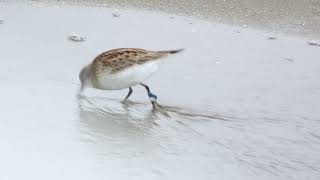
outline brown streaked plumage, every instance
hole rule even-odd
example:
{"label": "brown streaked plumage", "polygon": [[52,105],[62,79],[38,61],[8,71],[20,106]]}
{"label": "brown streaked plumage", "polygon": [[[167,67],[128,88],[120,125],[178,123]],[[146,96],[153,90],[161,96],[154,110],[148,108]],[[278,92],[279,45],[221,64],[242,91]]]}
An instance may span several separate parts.
{"label": "brown streaked plumage", "polygon": [[118,48],[120,49],[115,49],[102,53],[95,58],[91,66],[96,72],[100,72],[107,68],[111,70],[111,73],[116,73],[127,68],[131,67],[131,66],[139,64],[140,65],[146,62],[151,61],[167,56],[167,55],[176,53],[182,51],[182,49],[169,51],[150,51],[142,49],[134,48]]}
{"label": "brown streaked plumage", "polygon": [[99,55],[94,59],[92,63],[84,67],[81,71],[79,75],[81,82],[81,90],[85,87],[90,85],[91,86],[98,89],[109,90],[118,90],[126,88],[129,88],[129,92],[125,99],[128,99],[132,92],[133,92],[132,87],[140,84],[146,88],[148,92],[148,95],[152,103],[153,107],[155,107],[157,96],[152,94],[148,86],[141,83],[153,74],[158,69],[159,63],[158,59],[165,57],[170,54],[174,54],[182,51],[183,49],[163,51],[153,51],[135,48],[120,48],[104,52]]}

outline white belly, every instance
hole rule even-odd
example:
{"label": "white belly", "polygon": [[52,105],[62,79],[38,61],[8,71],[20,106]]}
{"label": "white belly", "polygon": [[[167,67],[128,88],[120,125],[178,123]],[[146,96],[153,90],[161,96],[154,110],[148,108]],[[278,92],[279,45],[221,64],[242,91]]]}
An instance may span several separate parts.
{"label": "white belly", "polygon": [[116,90],[128,88],[136,85],[140,83],[141,83],[148,78],[155,72],[158,70],[159,62],[157,61],[152,61],[154,62],[150,62],[140,65],[136,65],[132,67],[127,68],[122,71],[112,74],[108,73],[110,72],[105,72],[105,74],[100,75],[98,79],[98,88],[108,90]]}

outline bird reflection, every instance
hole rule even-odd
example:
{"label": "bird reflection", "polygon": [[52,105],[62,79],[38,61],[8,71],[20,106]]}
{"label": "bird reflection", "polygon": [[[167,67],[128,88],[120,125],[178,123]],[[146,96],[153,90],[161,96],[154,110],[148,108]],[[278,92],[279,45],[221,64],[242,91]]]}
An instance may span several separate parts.
{"label": "bird reflection", "polygon": [[94,127],[99,130],[103,131],[104,127],[108,129],[112,128],[113,131],[126,129],[127,132],[131,132],[136,131],[139,133],[145,133],[152,128],[158,124],[155,122],[156,118],[155,114],[151,111],[147,110],[150,104],[139,103],[133,102],[127,102],[123,103],[116,99],[105,98],[99,97],[87,97],[82,95],[78,95],[78,100],[79,116],[81,121],[89,126]]}
{"label": "bird reflection", "polygon": [[158,125],[166,119],[171,119],[169,121],[186,127],[192,129],[189,125],[187,121],[210,121],[215,120],[228,121],[232,121],[234,118],[230,116],[221,115],[218,113],[203,113],[190,109],[181,107],[164,105],[158,105],[156,109],[152,108],[149,103],[145,103],[132,101],[128,101],[122,102],[116,99],[101,97],[88,97],[80,94],[77,96],[79,109],[79,116],[82,122],[89,126],[96,128],[98,131],[111,131],[115,133],[117,130],[122,131],[126,131],[126,133],[144,134],[152,132]]}

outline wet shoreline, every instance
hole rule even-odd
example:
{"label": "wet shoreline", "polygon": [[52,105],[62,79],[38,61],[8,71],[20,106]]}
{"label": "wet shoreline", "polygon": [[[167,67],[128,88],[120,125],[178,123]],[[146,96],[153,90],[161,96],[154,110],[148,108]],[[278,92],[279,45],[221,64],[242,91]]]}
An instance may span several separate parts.
{"label": "wet shoreline", "polygon": [[[101,7],[58,3],[18,2],[0,2],[0,18],[3,22],[0,26],[0,77],[1,81],[0,106],[1,115],[0,122],[0,168],[6,170],[0,173],[0,179],[64,180],[113,179],[181,179],[185,180],[204,179],[228,180],[232,179],[259,180],[307,179],[316,180],[320,178],[320,139],[319,128],[320,86],[319,82],[320,52],[317,43],[285,34],[279,35],[255,29],[250,26],[234,26],[211,22],[188,16],[115,7],[109,5]],[[121,103],[128,90],[108,91],[87,89],[81,97],[78,93],[79,87],[79,71],[103,51],[122,47],[132,47],[159,50],[178,48],[186,48],[183,53],[163,59],[163,64],[157,73],[145,82],[158,97],[158,101],[164,108],[164,112],[154,114],[144,87],[133,87],[135,93],[130,97],[131,103]]]}

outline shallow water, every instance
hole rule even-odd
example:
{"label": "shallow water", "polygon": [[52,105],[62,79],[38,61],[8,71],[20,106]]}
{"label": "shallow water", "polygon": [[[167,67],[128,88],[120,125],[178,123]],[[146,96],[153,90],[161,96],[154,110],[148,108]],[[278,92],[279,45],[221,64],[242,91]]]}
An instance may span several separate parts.
{"label": "shallow water", "polygon": [[[311,46],[303,39],[282,35],[273,40],[268,39],[273,33],[213,23],[193,18],[155,12],[83,6],[57,5],[32,5],[24,3],[6,3],[2,2],[0,6],[0,19],[4,20],[0,27],[0,59],[1,99],[0,140],[1,144],[0,163],[0,179],[178,179],[318,179],[320,175],[320,116],[319,111],[320,101],[319,66],[320,47]],[[101,91],[90,89],[80,96],[78,92],[78,73],[82,66],[88,63],[101,51],[119,47],[137,47],[158,50],[186,47],[186,52],[165,59],[160,71],[146,82],[159,97],[159,103],[165,107],[161,110],[153,112],[143,87],[135,87],[131,102],[124,104],[120,102],[128,91]],[[74,34],[86,37],[84,41],[78,42],[70,41],[69,36]],[[115,12],[119,13],[119,17],[112,16]]]}

